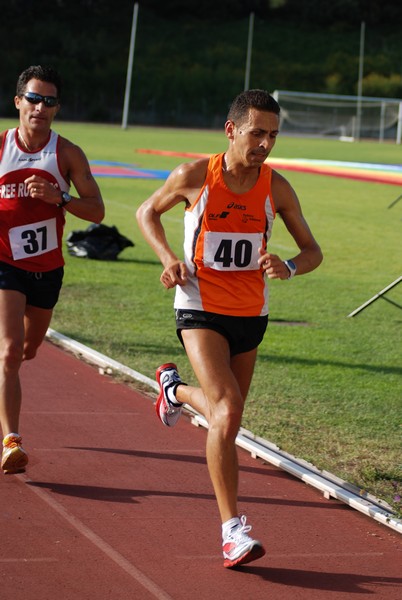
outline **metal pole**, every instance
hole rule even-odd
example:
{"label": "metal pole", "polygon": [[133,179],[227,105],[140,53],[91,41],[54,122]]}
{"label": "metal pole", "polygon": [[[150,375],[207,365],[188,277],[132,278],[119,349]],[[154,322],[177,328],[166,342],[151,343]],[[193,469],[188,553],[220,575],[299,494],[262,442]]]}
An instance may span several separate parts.
{"label": "metal pole", "polygon": [[384,296],[388,291],[397,285],[402,282],[402,275],[393,282],[385,288],[379,292],[362,305],[349,314],[348,317],[353,317],[359,313],[365,308],[380,298],[382,298],[401,308],[402,308],[400,305],[388,299]]}
{"label": "metal pole", "polygon": [[122,123],[122,128],[125,129],[127,128],[127,124],[130,98],[131,82],[133,64],[133,60],[135,43],[137,23],[138,13],[138,5],[137,1],[134,5],[132,26],[131,33],[128,63],[125,94],[124,103]]}
{"label": "metal pole", "polygon": [[402,102],[399,103],[398,118],[397,131],[396,142],[397,144],[401,144],[402,130]]}
{"label": "metal pole", "polygon": [[360,140],[361,128],[361,121],[362,99],[362,91],[363,75],[364,53],[365,31],[365,22],[361,22],[360,43],[359,67],[358,86],[357,109],[357,129],[356,136],[357,140]]}
{"label": "metal pole", "polygon": [[253,40],[254,18],[254,13],[251,11],[249,19],[248,42],[247,48],[246,69],[245,76],[244,91],[249,90],[250,76],[251,61],[252,47]]}
{"label": "metal pole", "polygon": [[384,141],[385,118],[386,105],[385,102],[381,102],[380,119],[380,126],[379,141],[382,142]]}

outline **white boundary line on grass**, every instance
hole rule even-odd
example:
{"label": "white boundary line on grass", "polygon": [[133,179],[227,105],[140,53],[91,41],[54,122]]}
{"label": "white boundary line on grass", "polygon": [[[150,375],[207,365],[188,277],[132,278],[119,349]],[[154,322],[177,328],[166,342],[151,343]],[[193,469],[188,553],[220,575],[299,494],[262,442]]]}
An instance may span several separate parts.
{"label": "white boundary line on grass", "polygon": [[[257,436],[245,429],[241,428],[236,440],[238,446],[248,451],[253,458],[259,458],[285,471],[322,492],[325,498],[333,497],[379,522],[402,534],[402,520],[396,518],[388,504],[327,472],[321,471],[309,463],[284,452],[272,443]],[[84,358],[109,374],[116,372],[127,376],[148,386],[158,393],[159,389],[157,382],[130,368],[72,339],[49,328],[46,336],[63,347]],[[186,405],[186,409],[191,415],[191,420],[194,425],[209,428],[205,418]]]}

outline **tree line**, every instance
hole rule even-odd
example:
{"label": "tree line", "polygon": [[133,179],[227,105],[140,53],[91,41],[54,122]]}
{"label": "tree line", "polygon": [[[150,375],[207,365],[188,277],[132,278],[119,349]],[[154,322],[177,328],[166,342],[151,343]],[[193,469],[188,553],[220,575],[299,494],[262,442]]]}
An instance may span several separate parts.
{"label": "tree line", "polygon": [[[222,127],[231,98],[244,89],[247,46],[249,39],[250,13],[254,16],[249,87],[353,95],[357,93],[361,21],[366,23],[363,95],[402,98],[402,50],[400,42],[400,24],[402,20],[402,3],[390,0],[333,0],[329,3],[316,0],[224,0],[218,3],[208,0],[172,0],[160,6],[159,0],[139,0],[139,4],[132,77],[129,123],[197,127]],[[13,99],[17,75],[30,64],[47,64],[59,69],[64,82],[60,118],[69,120],[121,123],[126,82],[129,46],[134,6],[133,0],[84,0],[79,3],[59,0],[24,0],[23,9],[19,0],[4,0],[1,13],[3,52],[0,59],[0,117],[15,117]]]}

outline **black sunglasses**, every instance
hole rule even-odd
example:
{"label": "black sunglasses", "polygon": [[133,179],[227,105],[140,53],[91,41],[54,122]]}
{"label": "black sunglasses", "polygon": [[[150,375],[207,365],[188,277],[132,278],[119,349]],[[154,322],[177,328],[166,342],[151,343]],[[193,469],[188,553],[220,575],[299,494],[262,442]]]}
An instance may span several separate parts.
{"label": "black sunglasses", "polygon": [[34,104],[38,104],[42,102],[44,103],[46,107],[54,107],[58,105],[59,101],[57,97],[53,96],[45,96],[32,92],[28,92],[22,95],[29,103]]}

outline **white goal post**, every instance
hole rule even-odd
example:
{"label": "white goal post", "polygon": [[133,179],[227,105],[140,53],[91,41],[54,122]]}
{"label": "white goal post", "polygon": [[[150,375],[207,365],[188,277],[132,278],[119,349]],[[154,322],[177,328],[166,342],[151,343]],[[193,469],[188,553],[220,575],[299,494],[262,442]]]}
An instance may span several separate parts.
{"label": "white goal post", "polygon": [[402,99],[381,98],[312,93],[280,90],[274,90],[273,95],[281,107],[281,131],[285,133],[320,135],[332,135],[344,140],[353,141],[362,137],[369,138],[378,138],[381,143],[385,139],[395,139],[397,144],[401,144],[402,132]]}

